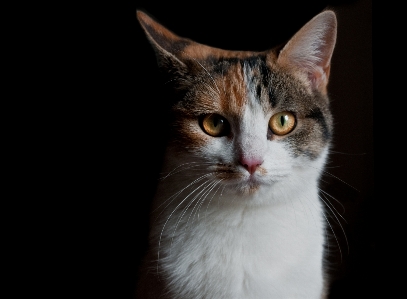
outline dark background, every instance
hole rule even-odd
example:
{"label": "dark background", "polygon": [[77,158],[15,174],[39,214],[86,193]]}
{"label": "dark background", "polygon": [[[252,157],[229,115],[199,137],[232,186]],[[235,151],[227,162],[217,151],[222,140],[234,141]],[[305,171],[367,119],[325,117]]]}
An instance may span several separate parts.
{"label": "dark background", "polygon": [[172,1],[163,2],[140,0],[109,11],[109,7],[98,17],[103,19],[103,27],[95,22],[85,34],[91,41],[96,34],[102,43],[87,54],[95,60],[89,66],[92,72],[80,74],[84,85],[88,76],[97,84],[88,89],[89,102],[83,106],[82,115],[88,121],[80,136],[83,140],[76,150],[81,151],[82,164],[76,183],[85,187],[81,194],[91,204],[84,206],[83,214],[89,224],[81,230],[82,243],[93,245],[74,248],[87,262],[88,267],[99,274],[93,287],[103,293],[112,292],[114,298],[131,299],[134,292],[139,262],[147,246],[148,210],[160,166],[164,143],[166,98],[157,83],[158,71],[153,50],[136,19],[136,10],[141,9],[178,35],[212,46],[232,50],[264,50],[286,41],[309,20],[325,8],[332,8],[338,15],[338,38],[332,61],[329,91],[335,123],[334,144],[326,170],[332,175],[324,175],[322,188],[336,199],[329,199],[343,217],[338,224],[332,217],[330,222],[337,237],[341,253],[335,240],[331,240],[329,261],[332,280],[330,299],[343,298],[373,298],[376,272],[374,265],[376,241],[374,190],[373,105],[372,16],[372,4],[370,0],[302,1],[267,1],[232,2],[228,5],[213,1],[180,3]]}

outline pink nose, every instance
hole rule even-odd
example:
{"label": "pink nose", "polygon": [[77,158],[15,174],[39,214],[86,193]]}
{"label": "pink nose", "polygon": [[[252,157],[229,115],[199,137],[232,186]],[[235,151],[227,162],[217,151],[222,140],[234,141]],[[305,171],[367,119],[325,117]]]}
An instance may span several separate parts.
{"label": "pink nose", "polygon": [[253,174],[256,170],[263,162],[261,159],[255,158],[247,158],[241,157],[239,161],[241,165],[243,165],[247,171],[251,174]]}

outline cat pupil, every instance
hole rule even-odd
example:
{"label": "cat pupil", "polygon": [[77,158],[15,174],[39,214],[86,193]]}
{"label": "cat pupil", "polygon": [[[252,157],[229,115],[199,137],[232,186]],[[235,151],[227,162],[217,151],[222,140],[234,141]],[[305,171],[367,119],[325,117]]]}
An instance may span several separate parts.
{"label": "cat pupil", "polygon": [[283,116],[280,117],[280,122],[283,127],[285,123],[285,117]]}

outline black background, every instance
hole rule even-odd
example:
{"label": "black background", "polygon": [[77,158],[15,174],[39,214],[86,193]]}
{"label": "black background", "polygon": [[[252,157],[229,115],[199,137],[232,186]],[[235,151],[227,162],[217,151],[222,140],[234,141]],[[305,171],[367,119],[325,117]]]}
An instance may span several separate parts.
{"label": "black background", "polygon": [[[342,255],[333,238],[330,257],[332,284],[329,299],[342,298],[371,298],[374,293],[373,283],[376,272],[374,265],[376,241],[374,190],[372,22],[372,4],[370,0],[304,1],[265,2],[255,0],[244,3],[220,4],[222,2],[163,2],[140,0],[109,11],[109,7],[100,15],[96,10],[92,13],[104,21],[102,26],[95,21],[84,35],[88,43],[96,37],[100,43],[83,57],[86,66],[78,77],[84,85],[94,81],[87,90],[88,101],[84,103],[80,116],[86,123],[79,135],[80,141],[73,150],[80,153],[79,173],[73,183],[84,188],[81,195],[86,201],[80,214],[88,224],[82,228],[80,244],[73,249],[86,261],[81,267],[99,274],[92,288],[106,294],[112,292],[114,298],[132,299],[137,278],[137,269],[147,244],[148,210],[160,167],[164,143],[166,98],[157,82],[158,71],[153,50],[136,19],[136,9],[143,10],[176,34],[215,47],[232,50],[264,50],[287,40],[311,18],[327,7],[337,12],[338,26],[338,38],[332,61],[330,82],[328,87],[335,123],[334,144],[326,170],[331,174],[324,176],[323,189],[339,201],[331,200],[344,219],[340,219],[340,225],[330,218]],[[87,57],[93,61],[86,64]]]}

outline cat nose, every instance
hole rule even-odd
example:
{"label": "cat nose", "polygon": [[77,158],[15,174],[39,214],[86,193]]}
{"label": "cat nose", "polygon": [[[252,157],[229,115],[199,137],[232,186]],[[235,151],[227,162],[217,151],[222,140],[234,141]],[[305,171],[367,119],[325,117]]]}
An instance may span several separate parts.
{"label": "cat nose", "polygon": [[241,157],[239,161],[242,166],[252,175],[256,170],[263,162],[263,160],[256,158],[249,158]]}

